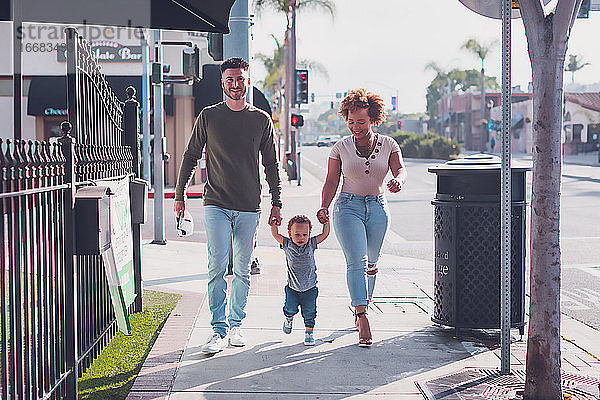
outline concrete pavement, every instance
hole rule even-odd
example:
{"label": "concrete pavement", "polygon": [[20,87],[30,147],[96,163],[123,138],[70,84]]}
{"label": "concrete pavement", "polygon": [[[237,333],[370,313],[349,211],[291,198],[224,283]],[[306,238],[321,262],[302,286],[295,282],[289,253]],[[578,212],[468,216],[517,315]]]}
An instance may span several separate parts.
{"label": "concrete pavement", "polygon": [[[344,257],[340,249],[320,248],[316,253],[320,290],[315,331],[316,345],[310,348],[303,345],[303,326],[301,317],[296,315],[292,335],[282,333],[283,288],[286,282],[284,254],[277,246],[258,246],[255,253],[261,263],[261,274],[251,276],[251,288],[243,327],[249,343],[243,348],[228,347],[212,357],[200,353],[200,346],[211,332],[206,297],[207,269],[205,244],[170,240],[166,246],[145,244],[143,250],[143,286],[148,289],[179,292],[185,295],[170,317],[130,394],[129,399],[285,399],[420,399],[425,398],[417,385],[467,368],[493,370],[501,365],[496,331],[465,331],[457,338],[454,329],[437,326],[430,321],[433,307],[433,265],[431,261],[385,254],[381,257],[374,302],[369,314],[374,342],[372,348],[360,348],[356,345],[358,336],[354,329],[346,286]],[[600,336],[598,331],[563,315],[563,370],[567,373],[600,379]],[[526,345],[514,329],[511,364],[514,371],[523,371]],[[304,188],[285,184],[283,197],[318,193],[317,182],[311,182],[310,174],[304,174]],[[265,221],[261,221],[261,229],[265,229]],[[335,240],[333,233],[327,240]]]}

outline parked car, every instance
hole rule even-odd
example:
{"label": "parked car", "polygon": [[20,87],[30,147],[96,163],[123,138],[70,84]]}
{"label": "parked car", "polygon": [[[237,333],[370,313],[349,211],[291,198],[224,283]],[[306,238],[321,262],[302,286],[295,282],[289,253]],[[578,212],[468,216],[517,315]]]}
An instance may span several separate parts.
{"label": "parked car", "polygon": [[340,137],[336,135],[337,136],[319,136],[317,140],[317,147],[330,147],[334,145],[340,138]]}

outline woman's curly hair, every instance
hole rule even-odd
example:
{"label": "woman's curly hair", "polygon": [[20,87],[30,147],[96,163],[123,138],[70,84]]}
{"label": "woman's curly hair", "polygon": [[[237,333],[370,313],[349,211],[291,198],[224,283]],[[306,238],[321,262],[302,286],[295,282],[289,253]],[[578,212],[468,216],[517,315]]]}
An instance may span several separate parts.
{"label": "woman's curly hair", "polygon": [[348,118],[348,114],[351,110],[353,112],[360,108],[363,109],[368,109],[368,114],[370,118],[370,122],[374,125],[378,126],[386,119],[387,111],[386,113],[384,102],[380,96],[360,88],[349,92],[342,102],[340,107],[339,114],[343,116],[346,121]]}

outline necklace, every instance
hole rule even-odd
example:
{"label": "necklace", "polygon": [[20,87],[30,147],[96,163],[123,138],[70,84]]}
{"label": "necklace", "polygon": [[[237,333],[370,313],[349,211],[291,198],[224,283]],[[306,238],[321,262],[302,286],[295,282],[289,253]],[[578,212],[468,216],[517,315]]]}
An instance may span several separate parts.
{"label": "necklace", "polygon": [[353,137],[357,156],[364,158],[369,158],[369,157],[373,150],[378,139],[377,135],[375,134],[370,137],[368,142],[366,146],[359,146],[355,138],[354,139]]}

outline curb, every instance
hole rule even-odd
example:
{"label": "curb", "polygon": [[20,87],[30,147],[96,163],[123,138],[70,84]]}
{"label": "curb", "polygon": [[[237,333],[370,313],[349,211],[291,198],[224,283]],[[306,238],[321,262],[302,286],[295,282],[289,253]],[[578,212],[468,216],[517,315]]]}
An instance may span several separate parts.
{"label": "curb", "polygon": [[[168,292],[182,295],[177,304],[169,316],[152,347],[143,364],[126,399],[131,400],[167,400],[173,386],[183,353],[186,347],[198,313],[205,299],[205,294],[168,290]],[[161,288],[151,288],[156,290]]]}

